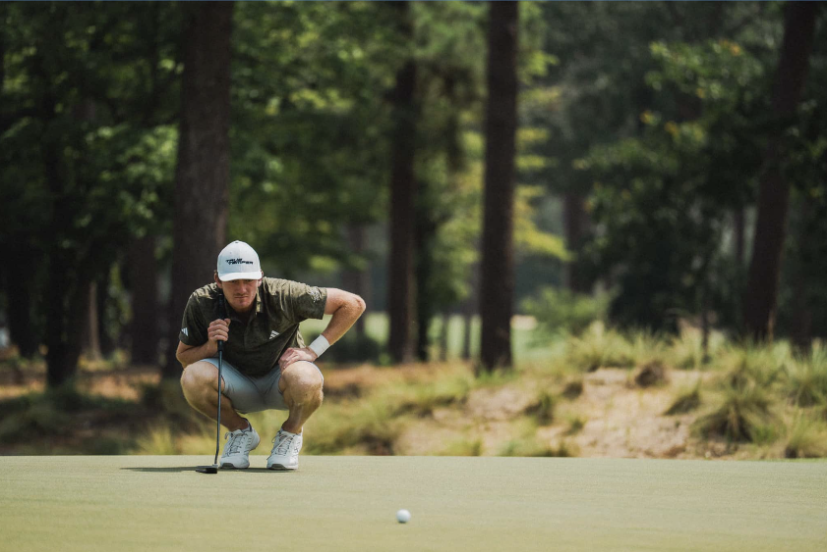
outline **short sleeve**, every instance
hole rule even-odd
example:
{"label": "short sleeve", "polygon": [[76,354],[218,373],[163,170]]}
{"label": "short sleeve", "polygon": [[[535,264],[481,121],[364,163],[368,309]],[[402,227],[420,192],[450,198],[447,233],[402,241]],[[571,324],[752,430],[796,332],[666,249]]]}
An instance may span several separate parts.
{"label": "short sleeve", "polygon": [[295,323],[299,323],[307,319],[322,319],[324,315],[327,296],[327,289],[308,285],[296,282],[290,282],[288,287],[289,303],[292,308],[292,317]]}
{"label": "short sleeve", "polygon": [[207,328],[199,307],[199,301],[194,293],[189,299],[185,310],[179,336],[179,340],[186,345],[191,346],[200,346],[208,341],[207,334]]}

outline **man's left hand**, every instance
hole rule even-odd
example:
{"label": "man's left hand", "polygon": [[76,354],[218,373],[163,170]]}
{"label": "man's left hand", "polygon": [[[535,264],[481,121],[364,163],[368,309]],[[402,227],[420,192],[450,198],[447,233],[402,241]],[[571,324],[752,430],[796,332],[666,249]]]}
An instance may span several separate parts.
{"label": "man's left hand", "polygon": [[318,358],[315,352],[306,346],[305,348],[291,348],[287,349],[278,362],[280,369],[283,369],[296,362],[303,361],[313,362]]}

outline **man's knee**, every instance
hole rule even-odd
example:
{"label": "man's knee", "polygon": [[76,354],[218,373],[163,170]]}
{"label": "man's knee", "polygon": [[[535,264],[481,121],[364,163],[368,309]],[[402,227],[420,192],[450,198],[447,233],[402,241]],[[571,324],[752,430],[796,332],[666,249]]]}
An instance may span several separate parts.
{"label": "man's knee", "polygon": [[186,398],[190,403],[193,400],[201,400],[209,392],[215,392],[218,373],[217,368],[211,364],[206,362],[197,362],[188,366],[184,371],[181,378],[182,389]]}
{"label": "man's knee", "polygon": [[285,385],[283,390],[288,389],[292,391],[298,391],[304,393],[319,394],[321,399],[324,379],[318,368],[313,363],[305,361],[300,361],[287,366],[282,373],[282,383]]}

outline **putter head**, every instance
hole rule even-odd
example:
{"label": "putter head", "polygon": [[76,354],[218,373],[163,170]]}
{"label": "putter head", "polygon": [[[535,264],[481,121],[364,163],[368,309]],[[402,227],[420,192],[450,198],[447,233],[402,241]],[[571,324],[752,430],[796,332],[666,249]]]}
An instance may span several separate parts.
{"label": "putter head", "polygon": [[196,471],[200,473],[211,474],[217,474],[218,472],[218,467],[217,465],[214,465],[210,466],[201,466],[197,467]]}

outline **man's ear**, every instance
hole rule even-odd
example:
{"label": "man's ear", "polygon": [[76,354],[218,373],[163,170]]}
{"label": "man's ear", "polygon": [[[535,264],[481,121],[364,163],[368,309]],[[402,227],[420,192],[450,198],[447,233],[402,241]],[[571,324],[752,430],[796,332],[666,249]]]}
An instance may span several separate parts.
{"label": "man's ear", "polygon": [[214,270],[214,280],[220,289],[222,289],[222,283],[219,279],[216,272]]}

